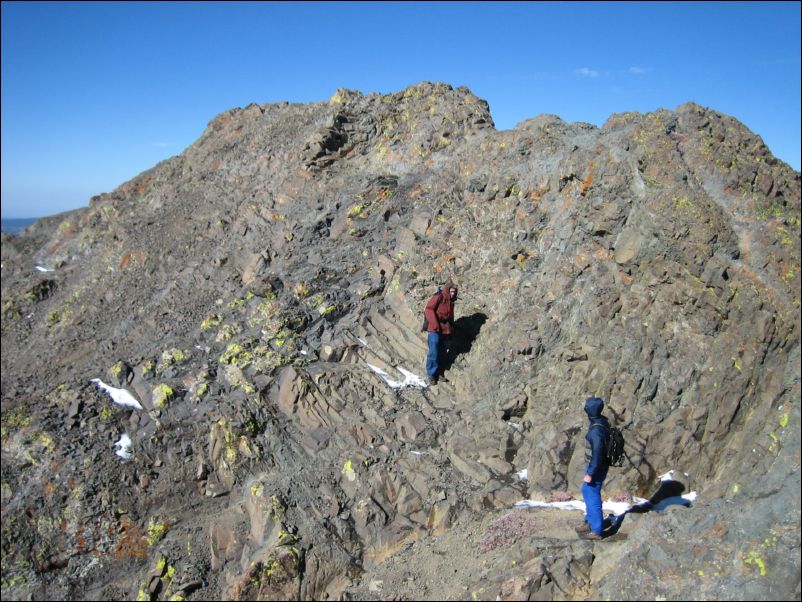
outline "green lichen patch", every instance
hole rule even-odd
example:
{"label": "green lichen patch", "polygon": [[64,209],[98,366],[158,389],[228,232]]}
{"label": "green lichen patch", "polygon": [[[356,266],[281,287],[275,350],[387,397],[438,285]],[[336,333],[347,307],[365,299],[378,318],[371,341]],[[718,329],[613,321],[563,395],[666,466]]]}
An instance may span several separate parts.
{"label": "green lichen patch", "polygon": [[162,409],[167,406],[168,403],[175,395],[173,388],[166,384],[162,383],[154,387],[152,394],[152,402],[155,408]]}

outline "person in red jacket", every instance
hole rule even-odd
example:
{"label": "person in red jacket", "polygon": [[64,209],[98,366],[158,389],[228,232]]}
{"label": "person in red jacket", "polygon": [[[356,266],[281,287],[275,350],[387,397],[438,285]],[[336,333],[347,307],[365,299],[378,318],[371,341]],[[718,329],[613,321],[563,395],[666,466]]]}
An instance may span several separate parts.
{"label": "person in red jacket", "polygon": [[448,382],[441,368],[444,352],[447,346],[449,337],[454,333],[454,304],[457,298],[457,288],[450,279],[428,302],[424,311],[424,315],[428,323],[428,354],[426,360],[426,370],[430,384],[436,384],[440,380]]}

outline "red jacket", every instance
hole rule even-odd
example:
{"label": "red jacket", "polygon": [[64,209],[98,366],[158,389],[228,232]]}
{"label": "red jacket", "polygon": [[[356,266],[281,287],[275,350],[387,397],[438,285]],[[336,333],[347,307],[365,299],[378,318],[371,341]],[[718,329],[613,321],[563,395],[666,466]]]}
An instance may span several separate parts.
{"label": "red jacket", "polygon": [[425,317],[428,322],[428,332],[435,332],[446,335],[450,335],[453,331],[454,311],[454,301],[457,299],[451,300],[447,287],[434,295],[428,302],[425,308],[424,313]]}

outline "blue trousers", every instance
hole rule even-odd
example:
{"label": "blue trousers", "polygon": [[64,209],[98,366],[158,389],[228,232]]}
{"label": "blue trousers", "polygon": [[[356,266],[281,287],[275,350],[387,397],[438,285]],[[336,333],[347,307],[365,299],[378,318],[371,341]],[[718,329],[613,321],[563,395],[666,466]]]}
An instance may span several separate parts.
{"label": "blue trousers", "polygon": [[442,348],[444,337],[436,332],[428,332],[428,351],[425,368],[429,377],[432,377],[439,372],[440,360],[442,352]]}
{"label": "blue trousers", "polygon": [[582,494],[586,509],[585,523],[586,521],[594,533],[601,535],[603,531],[611,526],[611,522],[603,517],[601,493],[602,486],[604,481],[600,480],[582,484]]}

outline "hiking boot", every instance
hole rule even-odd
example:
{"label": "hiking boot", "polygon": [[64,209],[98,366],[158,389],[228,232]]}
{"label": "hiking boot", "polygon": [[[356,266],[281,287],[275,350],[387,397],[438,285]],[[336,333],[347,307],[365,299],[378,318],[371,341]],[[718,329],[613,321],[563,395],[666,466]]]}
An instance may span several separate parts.
{"label": "hiking boot", "polygon": [[581,539],[586,540],[598,541],[603,539],[603,536],[595,533],[591,530],[584,532],[578,533],[578,537]]}
{"label": "hiking boot", "polygon": [[438,382],[438,378],[435,374],[435,376],[431,376],[427,377],[426,381],[429,386],[433,386],[437,384]]}
{"label": "hiking boot", "polygon": [[584,522],[582,525],[575,527],[575,530],[577,534],[586,533],[591,531],[591,529],[588,523]]}
{"label": "hiking boot", "polygon": [[439,381],[446,382],[450,382],[450,381],[445,375],[441,375],[438,377]]}

